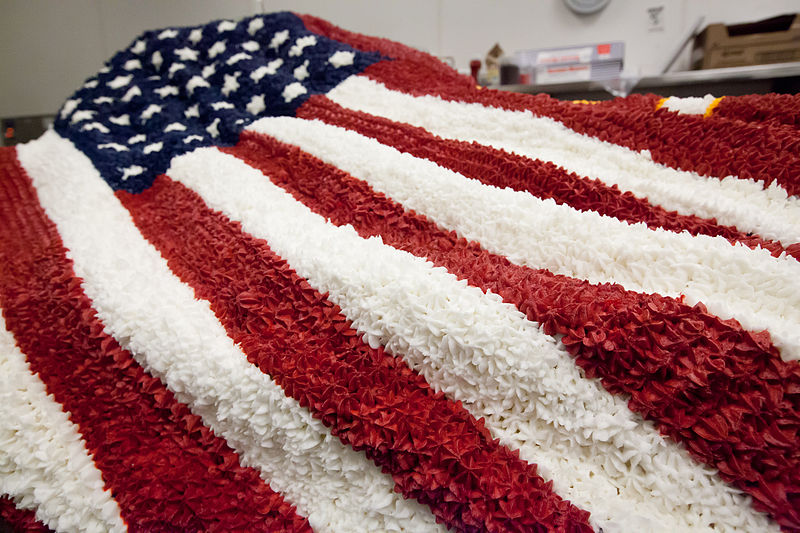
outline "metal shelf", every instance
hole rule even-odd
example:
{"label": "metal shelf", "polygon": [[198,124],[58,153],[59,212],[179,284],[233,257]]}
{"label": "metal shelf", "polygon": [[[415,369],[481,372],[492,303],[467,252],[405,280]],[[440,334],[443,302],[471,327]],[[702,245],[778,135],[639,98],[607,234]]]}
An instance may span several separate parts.
{"label": "metal shelf", "polygon": [[716,95],[736,95],[774,92],[794,94],[800,92],[800,62],[666,73],[658,76],[647,76],[640,79],[624,78],[618,80],[590,81],[541,85],[531,85],[519,84],[495,86],[491,88],[507,91],[531,94],[544,93],[563,99],[585,99],[604,100],[625,94],[625,90],[616,90],[630,88],[627,93],[653,93],[669,96],[702,96],[709,93]]}

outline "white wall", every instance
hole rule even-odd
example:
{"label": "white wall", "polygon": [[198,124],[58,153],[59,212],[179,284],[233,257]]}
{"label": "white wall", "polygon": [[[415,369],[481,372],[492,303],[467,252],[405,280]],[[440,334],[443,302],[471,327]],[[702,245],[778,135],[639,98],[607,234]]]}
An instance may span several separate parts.
{"label": "white wall", "polygon": [[135,0],[0,0],[0,117],[53,114],[84,80],[99,70],[104,62],[118,50],[126,46],[143,31],[167,26],[200,24],[216,18],[240,17],[259,12],[261,8],[260,0]]}
{"label": "white wall", "polygon": [[[103,62],[144,30],[167,26],[199,24],[217,18],[235,18],[263,11],[289,10],[320,16],[347,29],[397,40],[440,56],[452,56],[459,68],[466,69],[470,59],[481,58],[496,41],[509,53],[520,49],[580,44],[609,40],[626,41],[626,71],[641,75],[656,73],[683,34],[699,15],[706,16],[706,21],[731,23],[753,20],[800,10],[800,0],[612,0],[604,12],[581,18],[567,9],[561,0],[138,0],[4,0],[0,3],[0,117],[53,113],[86,77],[99,70]],[[664,6],[664,30],[652,32],[647,29],[647,7]],[[675,67],[687,68],[688,52]]]}
{"label": "white wall", "polygon": [[[705,16],[705,24],[719,22],[727,24],[757,20],[784,13],[800,12],[800,0],[760,0],[756,2],[740,0],[612,0],[602,12],[588,16],[579,16],[570,11],[561,0],[504,0],[493,2],[482,0],[441,0],[443,21],[440,54],[455,56],[458,68],[466,67],[471,58],[482,59],[494,43],[498,42],[508,54],[520,49],[543,48],[613,40],[626,42],[625,70],[636,75],[657,74],[666,63],[679,42],[691,28],[699,16]],[[663,5],[663,30],[649,32],[647,8]],[[690,44],[671,70],[684,70],[689,68]]]}

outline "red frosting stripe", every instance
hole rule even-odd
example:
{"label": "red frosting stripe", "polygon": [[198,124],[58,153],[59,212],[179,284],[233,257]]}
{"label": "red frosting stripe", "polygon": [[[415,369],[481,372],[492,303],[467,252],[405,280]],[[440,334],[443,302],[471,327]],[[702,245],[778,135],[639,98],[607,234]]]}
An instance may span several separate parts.
{"label": "red frosting stripe", "polygon": [[72,268],[56,228],[40,206],[32,182],[16,160],[14,149],[1,149],[0,154],[0,240],[3,244],[0,256],[0,300],[7,326],[30,364],[79,429],[88,449],[120,508],[124,520],[132,529],[154,531],[311,531],[307,521],[265,483],[254,469],[240,467],[237,455],[169,392],[159,380],[150,376],[106,333]]}
{"label": "red frosting stripe", "polygon": [[4,532],[29,533],[49,533],[53,531],[37,519],[33,510],[23,509],[18,508],[10,497],[6,496],[0,496],[0,531]]}
{"label": "red frosting stripe", "polygon": [[399,492],[429,506],[439,521],[459,531],[515,531],[552,530],[589,531],[588,514],[560,498],[529,464],[491,438],[490,433],[461,406],[432,391],[426,382],[400,359],[365,345],[339,309],[300,277],[262,241],[242,232],[240,225],[209,209],[196,193],[165,176],[159,176],[150,188],[137,195],[121,191],[116,192],[145,236],[162,252],[172,270],[194,289],[198,297],[209,301],[218,318],[252,363],[271,376],[289,394],[330,428],[332,433],[356,450],[362,450],[386,473],[391,474]]}
{"label": "red frosting stripe", "polygon": [[409,60],[425,67],[422,71],[422,76],[431,76],[439,80],[447,80],[443,84],[455,83],[462,87],[474,87],[474,82],[471,77],[459,74],[433,56],[397,42],[382,38],[369,36],[349,31],[338,27],[323,19],[309,15],[297,14],[309,31],[349,45],[358,50],[378,52],[387,59],[395,58]]}
{"label": "red frosting stripe", "polygon": [[800,528],[800,363],[782,361],[767,332],[749,333],[733,320],[723,321],[708,313],[702,304],[690,307],[675,299],[627,291],[618,285],[599,285],[517,265],[437,227],[423,216],[408,211],[362,182],[300,150],[264,135],[245,132],[236,146],[226,150],[258,168],[305,205],[338,225],[350,224],[364,237],[380,235],[385,243],[430,260],[473,285],[497,293],[553,335],[563,335],[562,341],[589,378],[597,376],[611,393],[630,395],[629,408],[656,423],[664,434],[685,445],[697,460],[717,468],[722,478],[755,497],[755,508],[768,512],[785,528]]}
{"label": "red frosting stripe", "polygon": [[[530,95],[476,88],[471,78],[461,75],[437,60],[398,43],[343,30],[312,16],[300,15],[307,29],[365,51],[376,51],[395,60],[378,62],[365,69],[363,74],[384,84],[391,89],[419,96],[430,94],[449,100],[478,103],[510,110],[529,110],[536,115],[552,117],[575,131],[637,151],[648,150],[656,162],[675,168],[721,178],[730,175],[771,183],[775,181],[793,195],[800,193],[800,154],[797,149],[800,138],[797,132],[769,125],[744,123],[738,120],[704,120],[702,116],[680,114],[664,109],[653,112],[660,97],[653,95],[631,95],[608,104],[584,105],[560,101],[544,94]],[[787,112],[775,112],[783,123],[796,123],[798,103],[796,99],[776,102],[774,109],[781,109],[787,104]],[[725,98],[712,116],[726,116]],[[768,109],[769,103],[760,103],[758,109]]]}
{"label": "red frosting stripe", "polygon": [[654,95],[630,95],[626,103],[617,107],[575,104],[556,100],[548,95],[529,95],[463,86],[437,80],[431,83],[431,75],[413,61],[398,60],[374,63],[361,74],[383,83],[391,89],[415,95],[434,94],[446,100],[467,102],[516,111],[530,110],[534,115],[551,117],[577,132],[638,151],[649,150],[654,161],[678,169],[721,178],[729,175],[761,181],[766,185],[776,182],[791,195],[800,194],[800,134],[783,127],[725,119],[707,120],[701,115],[679,114],[662,107],[654,112],[658,98]]}
{"label": "red frosting stripe", "polygon": [[800,244],[784,247],[779,243],[742,232],[733,227],[721,225],[712,219],[681,215],[674,211],[668,211],[628,192],[623,193],[615,186],[608,186],[599,181],[578,176],[550,163],[519,156],[481,144],[442,139],[429,133],[424,129],[342,107],[323,95],[313,95],[297,111],[298,118],[315,119],[352,130],[415,156],[426,159],[489,185],[528,192],[540,198],[551,198],[557,202],[584,211],[593,211],[632,223],[642,222],[653,228],[661,228],[676,232],[687,231],[693,235],[721,236],[732,242],[740,242],[752,248],[763,247],[776,257],[785,252],[800,260]]}
{"label": "red frosting stripe", "polygon": [[726,96],[712,112],[712,118],[721,117],[756,123],[765,123],[769,125],[784,125],[791,128],[800,128],[800,95],[792,94],[754,94],[741,96]]}

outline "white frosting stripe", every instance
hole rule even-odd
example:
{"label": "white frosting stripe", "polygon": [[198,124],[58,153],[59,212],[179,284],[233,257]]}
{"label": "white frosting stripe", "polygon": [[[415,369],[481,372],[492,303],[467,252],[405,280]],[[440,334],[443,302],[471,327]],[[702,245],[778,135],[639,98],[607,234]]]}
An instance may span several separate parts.
{"label": "white frosting stripe", "polygon": [[556,492],[592,513],[593,523],[607,531],[684,530],[701,529],[731,530],[738,527],[768,530],[776,527],[748,504],[750,499],[721,481],[714,472],[695,463],[682,448],[664,440],[655,429],[628,410],[625,401],[608,394],[596,381],[584,379],[565,350],[516,309],[493,294],[487,294],[422,259],[383,244],[379,238],[363,239],[349,226],[336,227],[300,203],[240,159],[206,147],[174,159],[168,175],[199,193],[210,207],[241,223],[245,232],[262,239],[316,289],[328,295],[372,346],[384,345],[389,352],[402,357],[436,389],[457,400],[476,418],[484,417],[488,429],[506,445],[519,450],[522,458],[539,466],[542,475],[553,480]]}
{"label": "white frosting stripe", "polygon": [[362,76],[351,76],[327,94],[330,99],[342,106],[422,127],[441,137],[481,143],[529,157],[552,162],[582,176],[598,179],[608,185],[614,185],[652,203],[682,214],[716,219],[719,223],[737,227],[740,231],[756,233],[765,239],[777,240],[786,246],[800,242],[800,197],[788,197],[785,190],[775,183],[765,189],[763,183],[729,176],[723,179],[702,177],[696,173],[676,170],[653,162],[648,153],[638,153],[629,149],[577,133],[551,118],[534,116],[530,111],[510,111],[474,104],[448,101],[432,96],[417,97],[388,89],[380,83]]}
{"label": "white frosting stripe", "polygon": [[707,94],[703,97],[680,97],[672,96],[665,99],[661,102],[661,107],[668,109],[679,114],[697,114],[702,115],[706,113],[709,107],[715,102],[716,98],[712,94]]}
{"label": "white frosting stripe", "polygon": [[507,256],[513,262],[599,283],[618,283],[630,290],[656,293],[672,297],[684,295],[689,304],[701,302],[722,319],[735,318],[746,328],[754,331],[769,330],[785,361],[800,358],[800,262],[788,257],[775,258],[762,248],[754,250],[739,244],[733,245],[722,237],[697,236],[650,229],[643,224],[630,224],[592,212],[584,212],[522,192],[485,185],[423,159],[419,159],[349,130],[316,121],[280,117],[262,119],[249,126],[250,130],[271,135],[281,141],[292,144],[362,180],[404,206],[426,216],[441,227],[454,230],[467,239],[476,241],[489,251]]}
{"label": "white frosting stripe", "polygon": [[24,354],[19,349],[0,314],[0,436],[0,494],[9,494],[19,508],[34,510],[38,519],[53,530],[64,531],[126,532],[118,505],[106,489],[100,474],[86,448],[77,427],[71,422],[59,403],[48,393],[39,377],[31,372]]}
{"label": "white frosting stripe", "polygon": [[[281,492],[318,531],[358,531],[399,530],[401,522],[416,516],[416,530],[436,530],[432,517],[417,504],[407,502],[393,492],[394,483],[363,456],[345,447],[292,398],[287,398],[273,380],[252,365],[224,331],[206,302],[195,299],[193,292],[172,274],[163,258],[141,236],[130,217],[88,159],[69,142],[50,131],[41,138],[18,148],[18,157],[36,187],[42,207],[56,225],[86,293],[109,331],[149,373],[160,378],[171,391],[239,454],[242,465],[256,467],[274,490]],[[76,209],[80,204],[91,208]]]}

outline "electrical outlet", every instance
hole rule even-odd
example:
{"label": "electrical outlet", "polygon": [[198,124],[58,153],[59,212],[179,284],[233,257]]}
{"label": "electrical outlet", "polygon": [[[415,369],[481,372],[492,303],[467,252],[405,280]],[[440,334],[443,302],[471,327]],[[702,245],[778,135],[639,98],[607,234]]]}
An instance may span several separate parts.
{"label": "electrical outlet", "polygon": [[647,8],[647,30],[651,32],[658,31],[664,31],[664,17],[665,5],[660,5]]}

